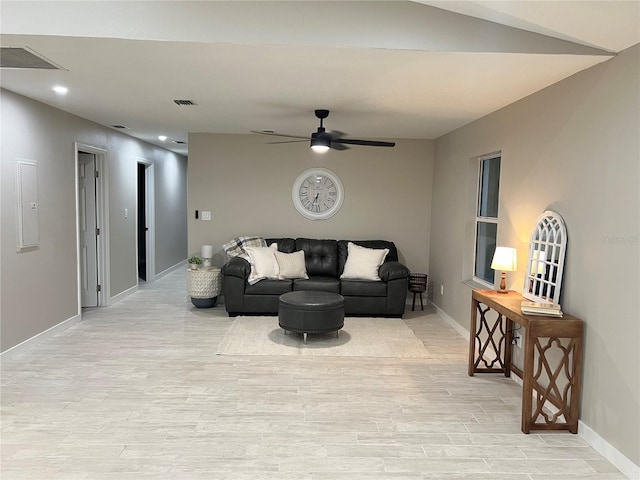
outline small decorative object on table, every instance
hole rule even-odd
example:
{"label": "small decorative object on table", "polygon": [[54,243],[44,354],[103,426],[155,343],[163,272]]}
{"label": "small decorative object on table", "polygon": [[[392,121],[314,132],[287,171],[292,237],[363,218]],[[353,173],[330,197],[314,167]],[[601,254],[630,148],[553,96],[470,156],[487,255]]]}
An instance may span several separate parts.
{"label": "small decorative object on table", "polygon": [[194,270],[198,269],[200,264],[202,264],[202,260],[198,257],[194,255],[187,260],[191,269]]}
{"label": "small decorative object on table", "polygon": [[217,297],[220,292],[221,282],[220,268],[212,267],[208,269],[187,270],[187,292],[191,299],[193,305],[199,308],[207,308],[214,307],[217,301]]}
{"label": "small decorative object on table", "polygon": [[527,301],[523,300],[521,303],[521,310],[523,314],[528,315],[550,316],[553,317],[562,317],[563,315],[561,308],[559,304],[546,303]]}
{"label": "small decorative object on table", "polygon": [[415,306],[416,294],[418,294],[420,298],[421,309],[424,310],[422,295],[422,293],[426,291],[427,285],[427,274],[417,273],[411,273],[409,277],[408,290],[413,293],[412,311],[415,311]]}
{"label": "small decorative object on table", "polygon": [[203,260],[203,267],[206,268],[210,268],[211,266],[211,260],[213,256],[213,246],[211,245],[202,245],[201,252],[201,256]]}

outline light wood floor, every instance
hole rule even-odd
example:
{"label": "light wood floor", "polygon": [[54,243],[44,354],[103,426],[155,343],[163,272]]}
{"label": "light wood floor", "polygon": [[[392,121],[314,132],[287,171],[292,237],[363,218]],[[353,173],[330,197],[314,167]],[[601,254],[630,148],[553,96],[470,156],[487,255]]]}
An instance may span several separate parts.
{"label": "light wood floor", "polygon": [[176,271],[111,307],[85,312],[83,321],[2,364],[2,480],[19,479],[109,480],[148,479],[384,480],[461,479],[486,480],[624,479],[623,475],[578,437],[567,432],[523,435],[520,431],[520,386],[499,375],[481,375],[471,378],[466,375],[467,342],[435,315],[408,311],[405,321],[438,359],[216,356],[216,347],[231,323],[222,308],[196,310],[186,298],[185,271]]}

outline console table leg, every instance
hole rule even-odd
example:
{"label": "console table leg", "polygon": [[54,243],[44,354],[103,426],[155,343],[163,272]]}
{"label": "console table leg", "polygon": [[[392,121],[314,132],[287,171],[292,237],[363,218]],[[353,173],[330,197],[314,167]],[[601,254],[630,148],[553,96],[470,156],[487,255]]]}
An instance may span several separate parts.
{"label": "console table leg", "polygon": [[468,362],[468,376],[474,376],[475,370],[475,352],[476,340],[475,342],[477,316],[478,302],[474,299],[472,299],[471,315],[470,320],[470,334]]}
{"label": "console table leg", "polygon": [[533,381],[534,346],[533,335],[528,332],[525,343],[524,361],[523,370],[523,382],[522,397],[521,428],[522,432],[526,434],[530,433],[530,428],[532,420]]}
{"label": "console table leg", "polygon": [[512,346],[514,323],[512,320],[507,317],[506,320],[506,325],[505,348],[505,359],[504,363],[505,373],[505,377],[511,377],[512,351]]}

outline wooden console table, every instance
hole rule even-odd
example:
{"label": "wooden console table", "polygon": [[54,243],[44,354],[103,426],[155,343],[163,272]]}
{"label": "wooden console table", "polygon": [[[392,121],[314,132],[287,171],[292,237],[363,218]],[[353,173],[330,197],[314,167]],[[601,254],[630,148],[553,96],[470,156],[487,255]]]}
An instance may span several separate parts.
{"label": "wooden console table", "polygon": [[[503,295],[494,290],[474,290],[472,296],[470,331],[468,375],[472,376],[476,373],[502,373],[509,378],[511,371],[523,380],[521,429],[524,434],[534,430],[567,430],[577,434],[581,383],[583,328],[583,321],[566,314],[562,318],[528,315],[524,315],[519,308],[524,297],[513,291]],[[525,329],[524,363],[522,371],[512,364],[512,339],[514,335],[514,324]],[[487,313],[492,310],[497,317],[489,320]]]}

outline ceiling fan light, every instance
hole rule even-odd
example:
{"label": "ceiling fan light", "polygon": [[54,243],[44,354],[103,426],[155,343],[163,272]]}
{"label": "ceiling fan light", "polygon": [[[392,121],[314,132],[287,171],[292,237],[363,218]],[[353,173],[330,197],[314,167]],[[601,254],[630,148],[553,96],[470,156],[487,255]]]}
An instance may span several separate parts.
{"label": "ceiling fan light", "polygon": [[311,149],[315,152],[319,153],[323,153],[327,152],[330,148],[330,140],[319,136],[311,139],[310,146],[311,144]]}
{"label": "ceiling fan light", "polygon": [[314,152],[319,153],[324,153],[326,152],[331,148],[325,145],[312,145],[311,147]]}

